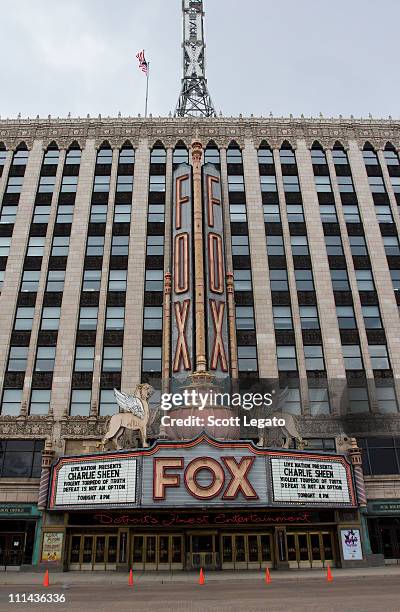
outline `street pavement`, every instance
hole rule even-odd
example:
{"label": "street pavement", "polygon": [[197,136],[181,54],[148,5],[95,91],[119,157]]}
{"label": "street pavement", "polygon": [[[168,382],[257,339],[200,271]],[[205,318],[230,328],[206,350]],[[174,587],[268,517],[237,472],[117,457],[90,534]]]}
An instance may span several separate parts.
{"label": "street pavement", "polygon": [[[244,572],[236,574],[208,573],[203,587],[198,584],[198,574],[180,574],[177,580],[168,580],[158,575],[149,580],[134,574],[134,585],[129,587],[126,575],[114,574],[113,580],[97,573],[89,574],[74,572],[50,576],[50,588],[40,586],[43,579],[41,575],[7,572],[8,584],[5,584],[5,575],[0,575],[0,611],[37,610],[41,612],[46,610],[90,612],[236,612],[351,612],[400,612],[400,572],[398,568],[372,568],[363,570],[333,570],[333,582],[327,582],[325,572],[271,572],[272,583],[266,585],[263,574],[243,576]],[[10,594],[23,596],[30,593],[48,596],[58,594],[65,595],[66,603],[10,603]],[[64,577],[58,583],[58,576]]]}

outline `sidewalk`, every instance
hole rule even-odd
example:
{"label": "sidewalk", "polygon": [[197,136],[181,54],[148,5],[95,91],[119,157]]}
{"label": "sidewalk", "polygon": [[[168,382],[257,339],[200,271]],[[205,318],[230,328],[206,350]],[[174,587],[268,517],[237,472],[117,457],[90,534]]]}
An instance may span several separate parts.
{"label": "sidewalk", "polygon": [[[50,568],[50,585],[68,587],[76,585],[81,586],[85,584],[122,585],[128,582],[128,573],[92,571],[68,572],[58,572],[52,573]],[[342,569],[333,568],[332,572],[335,580],[379,578],[392,577],[400,577],[400,566],[389,567]],[[134,584],[147,583],[154,583],[158,584],[174,582],[193,583],[198,581],[198,572],[134,572]],[[42,586],[44,573],[6,571],[0,573],[0,586]],[[253,581],[258,580],[264,580],[264,571],[215,571],[205,573],[207,581],[220,582],[243,580]],[[327,570],[305,570],[275,571],[271,570],[271,581],[300,581],[308,579],[319,580],[325,579]]]}

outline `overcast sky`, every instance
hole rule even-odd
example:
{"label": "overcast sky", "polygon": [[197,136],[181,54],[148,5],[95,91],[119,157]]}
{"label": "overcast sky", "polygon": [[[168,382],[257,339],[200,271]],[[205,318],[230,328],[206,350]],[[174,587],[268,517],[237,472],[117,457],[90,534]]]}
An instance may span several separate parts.
{"label": "overcast sky", "polygon": [[[366,116],[400,118],[399,42],[400,0],[205,0],[208,83],[215,107],[225,115],[273,115],[338,116]],[[136,52],[144,47],[151,66],[149,112],[164,116],[174,109],[178,97],[182,70],[182,41],[181,0],[0,0],[0,37],[2,51],[0,65],[0,117],[31,116],[98,115],[136,115],[144,110],[145,76],[137,68]]]}

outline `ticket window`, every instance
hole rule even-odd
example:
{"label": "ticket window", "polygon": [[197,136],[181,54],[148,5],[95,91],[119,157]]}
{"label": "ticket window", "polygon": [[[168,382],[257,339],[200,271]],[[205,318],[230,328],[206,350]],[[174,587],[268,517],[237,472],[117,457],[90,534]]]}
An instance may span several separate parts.
{"label": "ticket window", "polygon": [[118,539],[116,535],[72,535],[70,540],[69,567],[70,570],[105,570],[116,569],[118,549]]}
{"label": "ticket window", "polygon": [[223,569],[253,569],[271,567],[273,566],[272,541],[272,534],[222,534],[222,565]]}
{"label": "ticket window", "polygon": [[324,567],[329,564],[330,565],[334,563],[333,541],[333,536],[331,532],[306,532],[302,533],[287,533],[287,546],[289,566],[293,568],[313,568]]}
{"label": "ticket window", "polygon": [[139,569],[156,570],[183,569],[183,537],[179,535],[133,535],[132,560],[132,564],[134,568]]}

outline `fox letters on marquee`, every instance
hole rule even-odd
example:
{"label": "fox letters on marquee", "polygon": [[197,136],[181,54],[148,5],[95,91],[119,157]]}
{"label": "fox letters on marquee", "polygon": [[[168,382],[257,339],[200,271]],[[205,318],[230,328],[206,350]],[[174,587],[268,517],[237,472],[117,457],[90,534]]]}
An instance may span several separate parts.
{"label": "fox letters on marquee", "polygon": [[211,508],[216,507],[291,507],[338,508],[357,507],[351,465],[344,456],[318,453],[261,450],[247,442],[218,442],[203,435],[193,441],[187,442],[161,442],[148,449],[97,454],[92,456],[66,457],[60,458],[53,468],[50,487],[49,508],[53,510],[67,510],[93,508],[148,508],[153,510],[173,508],[206,506]]}

